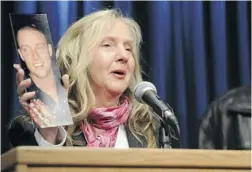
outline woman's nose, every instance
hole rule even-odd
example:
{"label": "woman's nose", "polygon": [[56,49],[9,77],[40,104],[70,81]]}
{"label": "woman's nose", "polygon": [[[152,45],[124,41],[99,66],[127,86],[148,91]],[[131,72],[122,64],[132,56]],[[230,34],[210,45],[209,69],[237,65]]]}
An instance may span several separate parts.
{"label": "woman's nose", "polygon": [[125,63],[127,63],[127,62],[129,59],[129,54],[127,50],[123,47],[119,47],[117,48],[116,61],[121,61]]}

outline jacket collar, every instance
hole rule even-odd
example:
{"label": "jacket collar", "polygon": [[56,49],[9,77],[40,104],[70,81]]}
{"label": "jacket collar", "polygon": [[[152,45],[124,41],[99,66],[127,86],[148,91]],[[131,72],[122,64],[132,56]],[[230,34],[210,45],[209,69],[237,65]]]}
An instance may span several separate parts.
{"label": "jacket collar", "polygon": [[234,96],[230,99],[230,102],[227,107],[227,110],[235,112],[238,112],[248,114],[251,116],[251,91],[250,86],[248,87],[243,87],[242,90],[239,90],[239,94],[238,94]]}

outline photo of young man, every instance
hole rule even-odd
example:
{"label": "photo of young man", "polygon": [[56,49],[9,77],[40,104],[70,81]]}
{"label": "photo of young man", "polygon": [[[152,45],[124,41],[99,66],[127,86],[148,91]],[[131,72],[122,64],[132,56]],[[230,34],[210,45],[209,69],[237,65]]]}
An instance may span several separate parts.
{"label": "photo of young man", "polygon": [[[41,128],[46,127],[50,127],[63,125],[67,125],[72,123],[72,119],[70,113],[67,100],[67,96],[63,87],[61,84],[61,78],[56,62],[55,58],[55,54],[53,50],[52,42],[48,38],[48,31],[43,33],[43,29],[41,29],[41,23],[43,28],[49,28],[49,26],[43,26],[47,24],[47,21],[38,22],[29,20],[30,22],[24,24],[18,27],[13,27],[17,48],[18,54],[20,58],[20,62],[24,62],[23,63],[22,67],[26,68],[26,77],[31,79],[31,85],[28,91],[35,91],[35,95],[33,99],[29,102],[29,112],[33,119]],[[13,18],[21,17],[25,16],[19,15],[12,15],[12,26],[16,26]],[[26,17],[32,17],[33,19],[37,17],[25,15]],[[36,23],[39,23],[37,27]],[[46,18],[42,19],[45,20]]]}

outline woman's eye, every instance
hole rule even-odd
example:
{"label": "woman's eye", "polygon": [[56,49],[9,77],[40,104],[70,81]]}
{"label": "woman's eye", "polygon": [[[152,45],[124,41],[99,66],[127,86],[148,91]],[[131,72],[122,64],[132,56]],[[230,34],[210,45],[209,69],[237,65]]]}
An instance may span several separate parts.
{"label": "woman's eye", "polygon": [[105,47],[110,47],[112,45],[107,43],[102,45]]}
{"label": "woman's eye", "polygon": [[129,47],[125,48],[126,51],[132,52],[132,49]]}
{"label": "woman's eye", "polygon": [[104,40],[103,42],[102,40],[101,46],[104,47],[112,47],[114,44],[114,42],[109,40]]}

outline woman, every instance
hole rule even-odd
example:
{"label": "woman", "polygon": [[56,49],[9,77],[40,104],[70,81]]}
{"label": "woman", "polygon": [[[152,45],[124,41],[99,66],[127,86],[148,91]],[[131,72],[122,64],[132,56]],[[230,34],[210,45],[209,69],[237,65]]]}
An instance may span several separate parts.
{"label": "woman", "polygon": [[[14,146],[32,144],[56,146],[63,145],[74,146],[78,145],[82,146],[97,147],[146,147],[150,148],[159,147],[159,121],[155,119],[147,105],[141,104],[136,101],[133,96],[133,91],[136,84],[142,81],[139,60],[141,37],[141,31],[139,25],[133,20],[123,16],[117,10],[103,10],[91,14],[84,17],[75,23],[68,29],[59,42],[57,54],[57,59],[61,72],[64,74],[62,78],[64,85],[68,94],[69,104],[74,122],[72,126],[48,128],[35,128],[27,117],[22,116],[15,119],[10,126],[9,134],[11,142]],[[40,114],[36,112],[32,108],[37,105],[26,103],[35,95],[32,92],[24,93],[24,89],[30,85],[30,80],[23,80],[23,70],[16,64],[17,73],[19,80],[18,93],[20,97],[20,102],[29,113],[29,117],[35,118]],[[17,139],[18,131],[21,136]]]}

